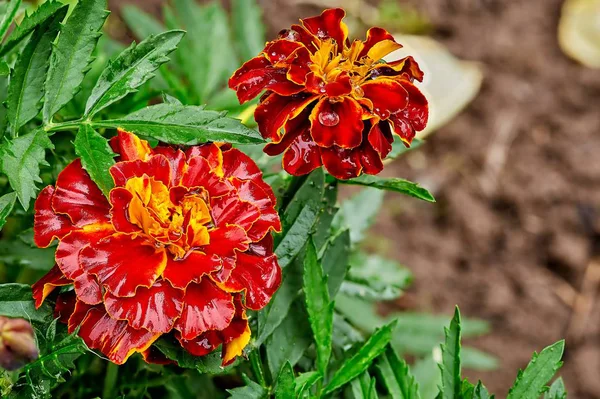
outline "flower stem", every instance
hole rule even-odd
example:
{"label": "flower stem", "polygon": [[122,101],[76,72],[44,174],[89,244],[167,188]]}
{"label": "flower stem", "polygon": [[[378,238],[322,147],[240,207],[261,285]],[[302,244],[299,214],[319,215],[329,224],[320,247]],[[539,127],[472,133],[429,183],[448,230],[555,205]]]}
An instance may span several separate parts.
{"label": "flower stem", "polygon": [[108,362],[104,383],[103,392],[102,398],[109,398],[113,397],[113,390],[116,385],[118,374],[118,366],[112,362]]}
{"label": "flower stem", "polygon": [[264,373],[262,367],[262,363],[260,358],[259,349],[255,349],[250,353],[249,357],[251,364],[253,372],[260,385],[266,388],[268,387],[265,378]]}

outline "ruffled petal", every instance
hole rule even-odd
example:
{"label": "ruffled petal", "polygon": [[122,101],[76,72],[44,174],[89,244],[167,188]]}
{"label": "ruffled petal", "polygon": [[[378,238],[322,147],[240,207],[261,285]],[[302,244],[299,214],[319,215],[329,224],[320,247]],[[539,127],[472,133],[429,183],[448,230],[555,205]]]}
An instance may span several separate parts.
{"label": "ruffled petal", "polygon": [[409,102],[405,109],[398,113],[391,116],[390,121],[393,127],[394,132],[399,136],[406,145],[410,145],[417,132],[423,130],[426,126],[428,118],[428,103],[425,97],[416,86],[407,81],[400,81],[401,84],[409,94]]}
{"label": "ruffled petal", "polygon": [[383,170],[383,164],[382,159],[378,152],[372,148],[368,143],[359,149],[360,160],[362,167],[362,171],[367,174],[375,175],[379,173]]}
{"label": "ruffled petal", "polygon": [[286,63],[288,64],[288,68],[286,76],[288,80],[299,85],[304,85],[310,72],[311,56],[310,51],[305,47],[303,46],[298,48],[287,58]]}
{"label": "ruffled petal", "polygon": [[181,337],[181,333],[175,333],[175,336],[183,348],[194,356],[204,356],[210,354],[222,344],[222,340],[218,331],[207,331],[192,339],[187,340]]}
{"label": "ruffled petal", "polygon": [[75,292],[71,290],[59,294],[56,300],[56,303],[53,315],[55,319],[59,319],[60,322],[67,324],[70,317],[73,313],[76,305],[77,299]]}
{"label": "ruffled petal", "polygon": [[170,163],[171,175],[171,186],[177,186],[180,182],[183,175],[184,170],[186,162],[186,155],[182,150],[174,148],[170,146],[159,146],[154,149],[154,154],[160,154],[166,157]]}
{"label": "ruffled petal", "polygon": [[31,286],[36,308],[39,308],[47,297],[53,292],[55,288],[68,285],[72,283],[69,279],[65,277],[56,264],[48,273],[34,284]]}
{"label": "ruffled petal", "polygon": [[44,248],[49,246],[54,239],[61,239],[73,229],[75,228],[68,216],[56,213],[51,206],[52,200],[55,190],[54,186],[46,186],[40,193],[35,203],[34,210],[34,241],[37,246]]}
{"label": "ruffled petal", "polygon": [[368,137],[369,144],[377,151],[382,159],[386,157],[392,149],[392,144],[394,140],[392,134],[389,124],[386,120],[382,122],[377,122],[373,123],[369,132]]}
{"label": "ruffled petal", "polygon": [[247,232],[248,237],[254,242],[263,238],[268,232],[272,231],[281,232],[281,223],[277,212],[274,208],[275,205],[270,196],[258,185],[252,181],[246,180],[232,179],[232,182],[237,189],[237,192],[241,200],[248,202],[259,208],[260,214],[260,218],[254,222],[252,226]]}
{"label": "ruffled petal", "polygon": [[171,257],[168,257],[167,265],[163,273],[163,278],[169,281],[175,288],[184,289],[192,282],[200,282],[203,276],[218,271],[222,266],[222,260],[215,254],[208,255],[198,251],[192,251],[183,259],[175,260]]}
{"label": "ruffled petal", "polygon": [[245,230],[239,226],[233,225],[222,226],[210,231],[210,244],[202,249],[209,255],[216,255],[222,260],[222,268],[212,276],[215,280],[221,282],[226,280],[229,276],[235,264],[237,252],[242,252],[248,250],[251,241],[248,236]]}
{"label": "ruffled petal", "polygon": [[251,180],[258,185],[266,192],[274,203],[276,200],[271,187],[264,181],[262,172],[253,160],[249,156],[237,149],[233,148],[224,152],[223,153],[223,176],[227,178],[235,177],[241,180]]}
{"label": "ruffled petal", "polygon": [[352,92],[353,88],[350,76],[348,73],[342,73],[333,80],[326,82],[320,77],[312,72],[307,75],[306,83],[306,87],[308,91],[317,95],[321,96],[325,95],[329,97],[339,97],[348,95]]}
{"label": "ruffled petal", "polygon": [[280,62],[286,61],[291,54],[301,47],[305,47],[301,43],[284,39],[279,39],[268,43],[263,51],[265,57],[269,60],[271,64],[276,64]]}
{"label": "ruffled petal", "polygon": [[199,284],[193,283],[187,287],[184,299],[184,306],[181,316],[175,324],[175,328],[180,331],[183,339],[190,340],[209,330],[222,330],[228,326],[231,322],[235,312],[235,308],[231,294],[227,293],[219,288],[208,278],[204,278]]}
{"label": "ruffled petal", "polygon": [[101,224],[109,222],[109,215],[110,205],[102,192],[89,176],[87,172],[82,168],[80,159],[76,159],[67,166],[58,176],[56,184],[56,189],[52,198],[52,207],[55,212],[68,215],[76,226],[81,227],[90,224]]}
{"label": "ruffled petal", "polygon": [[[226,366],[232,363],[237,357],[242,355],[244,348],[249,344],[251,337],[251,331],[247,320],[243,319],[235,320],[230,324],[231,329],[228,329],[227,333],[232,335],[227,336],[225,332],[223,334],[225,337],[222,354],[222,367]],[[237,333],[237,335],[233,335],[233,333]]]}
{"label": "ruffled petal", "polygon": [[415,59],[411,56],[404,57],[406,58],[387,63],[376,64],[371,73],[371,77],[374,78],[380,76],[398,76],[402,75],[402,78],[405,78],[412,82],[415,78],[419,83],[423,81],[424,74]]}
{"label": "ruffled petal", "polygon": [[194,187],[201,187],[207,190],[211,197],[216,197],[221,196],[227,193],[232,189],[228,182],[220,178],[210,166],[209,162],[204,157],[198,156],[191,158],[188,162],[188,167],[183,176],[181,183],[183,186],[191,188]]}
{"label": "ruffled petal", "polygon": [[232,192],[220,197],[214,198],[211,199],[211,213],[216,226],[225,226],[229,224],[235,224],[247,231],[252,227],[253,223],[259,219],[261,215],[259,208],[255,205],[249,202],[241,200],[237,193]]}
{"label": "ruffled petal", "polygon": [[129,218],[129,206],[134,195],[128,190],[122,187],[116,187],[110,191],[110,200],[112,207],[110,212],[111,218],[111,222],[117,232],[131,233],[137,232],[141,231],[140,227],[132,223]]}
{"label": "ruffled petal", "polygon": [[390,115],[395,114],[403,110],[407,106],[409,98],[408,93],[401,84],[394,80],[381,78],[367,82],[361,85],[364,95],[363,102],[367,102],[367,106],[378,116],[382,119],[388,119]]}
{"label": "ruffled petal", "polygon": [[110,140],[113,151],[120,155],[120,161],[125,161],[146,160],[153,152],[147,141],[142,139],[131,133],[127,132],[122,129],[117,129],[117,136]]}
{"label": "ruffled petal", "polygon": [[159,181],[169,187],[171,182],[171,165],[168,159],[163,155],[151,155],[146,161],[140,160],[122,162],[118,162],[110,168],[110,173],[115,181],[117,187],[124,186],[128,180],[134,177],[141,177],[144,175],[154,178],[154,180]]}
{"label": "ruffled petal", "polygon": [[237,257],[236,266],[232,272],[230,278],[222,285],[227,289],[236,292],[245,291],[245,306],[253,310],[259,310],[266,306],[281,283],[281,270],[277,262],[276,256],[260,257],[251,255],[244,253],[239,253]]}
{"label": "ruffled petal", "polygon": [[403,46],[397,43],[392,35],[384,29],[377,27],[373,27],[368,30],[367,35],[367,39],[364,43],[364,46],[358,58],[361,58],[365,56],[369,57],[373,61],[378,61],[380,60],[390,53],[403,47]]}
{"label": "ruffled petal", "polygon": [[344,22],[342,21],[345,16],[345,11],[339,7],[335,9],[327,9],[319,16],[304,19],[300,20],[306,29],[321,40],[329,38],[333,38],[341,49],[345,45],[348,34],[348,28]]}
{"label": "ruffled petal", "polygon": [[291,97],[285,97],[275,93],[272,93],[262,101],[256,109],[254,115],[260,132],[264,138],[270,139],[274,142],[279,142],[283,135],[281,130],[285,125],[287,121],[295,118],[308,106],[318,98],[315,96],[306,95]]}
{"label": "ruffled petal", "polygon": [[362,133],[364,126],[362,118],[363,109],[355,100],[349,97],[342,97],[337,101],[333,102],[325,98],[320,100],[314,108],[310,115],[311,127],[311,136],[318,145],[322,147],[330,147],[336,145],[345,148],[354,148],[360,145],[362,141]]}
{"label": "ruffled petal", "polygon": [[101,285],[105,286],[112,294],[122,297],[129,297],[134,295],[138,287],[150,287],[163,272],[167,263],[167,256],[164,248],[158,248],[141,237],[120,233],[116,233],[101,240],[95,244],[87,246],[81,250],[79,258],[80,264],[83,269],[97,277]]}
{"label": "ruffled petal", "polygon": [[303,133],[298,135],[289,145],[287,149],[285,150],[282,163],[285,170],[292,175],[298,176],[307,174],[322,165],[321,156],[321,148],[313,141],[309,131],[310,126],[307,122]]}
{"label": "ruffled petal", "polygon": [[223,151],[219,145],[215,143],[208,143],[204,144],[190,147],[186,152],[187,159],[191,159],[198,156],[205,158],[210,168],[217,176],[222,177],[223,175]]}
{"label": "ruffled petal", "polygon": [[334,146],[335,147],[321,149],[321,156],[323,164],[327,171],[333,176],[339,179],[344,180],[356,177],[361,174],[362,168],[360,154],[358,149],[347,150]]}
{"label": "ruffled petal", "polygon": [[304,27],[296,24],[292,25],[290,29],[285,29],[279,32],[278,37],[286,40],[299,42],[303,44],[308,49],[312,51],[316,48],[315,44],[320,42],[320,40],[316,38],[316,36],[311,33]]}
{"label": "ruffled petal", "polygon": [[107,312],[112,318],[120,320],[127,320],[130,326],[136,329],[143,329],[157,333],[166,333],[170,332],[181,313],[183,308],[183,303],[184,291],[173,287],[168,282],[161,280],[152,285],[150,288],[140,287],[136,292],[135,296],[127,298],[116,297],[109,292],[105,294],[104,302]]}

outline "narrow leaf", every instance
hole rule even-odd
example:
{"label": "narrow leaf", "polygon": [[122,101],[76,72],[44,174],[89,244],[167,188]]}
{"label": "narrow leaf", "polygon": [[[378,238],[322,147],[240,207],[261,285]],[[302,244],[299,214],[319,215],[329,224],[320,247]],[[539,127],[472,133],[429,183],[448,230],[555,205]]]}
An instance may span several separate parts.
{"label": "narrow leaf", "polygon": [[[492,395],[490,395],[488,391],[483,384],[479,381],[474,390],[473,395],[473,399],[492,399],[495,397]],[[553,399],[557,399],[559,398],[551,398]],[[559,399],[564,399],[565,398],[561,398]]]}
{"label": "narrow leaf", "polygon": [[49,59],[52,48],[52,43],[56,37],[60,28],[60,23],[65,17],[68,7],[63,7],[50,18],[36,27],[29,41],[17,59],[10,81],[8,89],[8,97],[6,102],[8,119],[13,137],[17,135],[19,129],[37,115],[41,108],[41,100],[44,94],[44,84],[49,64]]}
{"label": "narrow leaf", "polygon": [[9,216],[12,211],[16,201],[16,192],[11,192],[0,197],[0,229],[2,229],[6,222],[7,217]]}
{"label": "narrow leaf", "polygon": [[306,304],[310,323],[316,345],[317,355],[317,369],[325,377],[331,353],[334,303],[330,301],[328,291],[327,278],[323,276],[323,271],[322,266],[318,260],[315,246],[312,240],[309,240],[304,261],[304,288]]}
{"label": "narrow leaf", "polygon": [[335,298],[343,282],[349,268],[350,240],[350,235],[349,230],[345,230],[328,244],[324,252],[321,262],[322,262],[323,270],[327,277],[329,294],[330,298]]}
{"label": "narrow leaf", "polygon": [[0,42],[1,42],[9,28],[15,17],[18,11],[21,4],[21,0],[13,0],[8,2],[6,10],[0,21]]}
{"label": "narrow leaf", "polygon": [[39,165],[47,165],[45,158],[45,150],[54,148],[54,147],[47,134],[43,129],[37,130],[4,143],[0,149],[2,171],[7,175],[10,184],[17,194],[20,202],[26,211],[29,207],[30,199],[35,198],[38,190],[36,183],[41,183],[40,172]]}
{"label": "narrow leaf", "polygon": [[247,386],[227,390],[227,392],[231,394],[230,399],[260,399],[267,398],[268,394],[267,390],[260,385],[255,382],[251,380],[243,373],[243,379],[246,385]]}
{"label": "narrow leaf", "polygon": [[372,361],[384,351],[391,338],[393,330],[396,324],[396,320],[376,330],[364,345],[353,357],[343,364],[341,368],[334,374],[329,382],[324,389],[323,394],[325,395],[333,392],[352,380],[365,371],[371,365]]}
{"label": "narrow leaf", "polygon": [[563,379],[559,376],[553,383],[550,387],[549,391],[545,393],[544,399],[566,399],[567,395],[566,388],[565,388]]}
{"label": "narrow leaf", "polygon": [[124,5],[121,10],[122,16],[128,26],[139,40],[143,40],[152,35],[157,35],[166,30],[163,25],[152,16],[139,9],[138,7],[131,5]]}
{"label": "narrow leaf", "polygon": [[357,194],[342,202],[340,212],[337,213],[332,223],[333,228],[341,230],[347,227],[350,231],[350,238],[353,245],[359,243],[364,237],[365,233],[375,220],[383,201],[384,192],[380,190],[372,188],[368,188],[361,191]]}
{"label": "narrow leaf", "polygon": [[377,188],[378,189],[397,192],[413,197],[430,202],[435,202],[435,199],[429,191],[415,183],[403,179],[395,178],[382,178],[377,176],[367,175],[366,174],[356,178],[339,182],[354,185],[359,185]]}
{"label": "narrow leaf", "polygon": [[49,123],[56,112],[57,112],[72,99],[79,90],[82,82],[92,60],[92,53],[101,34],[101,29],[109,13],[106,9],[106,0],[80,0],[61,30],[58,40],[53,49],[47,78],[45,86],[46,91],[43,112],[43,121]]}
{"label": "narrow leaf", "polygon": [[10,74],[10,68],[6,62],[2,60],[0,60],[0,77],[7,76]]}
{"label": "narrow leaf", "polygon": [[553,377],[556,372],[562,365],[561,359],[563,354],[565,342],[561,340],[552,345],[545,348],[538,354],[534,352],[532,359],[525,370],[519,374],[515,382],[509,392],[507,399],[536,398],[543,393],[546,388],[546,383]]}
{"label": "narrow leaf", "polygon": [[245,127],[239,120],[227,117],[221,112],[206,110],[202,107],[194,106],[184,106],[168,104],[160,104],[144,108],[121,119],[93,122],[93,126],[116,128],[120,127],[128,131],[171,144],[186,145],[194,145],[210,141],[237,143],[243,144],[248,143],[261,143],[265,141],[257,131]]}
{"label": "narrow leaf", "polygon": [[296,377],[295,382],[296,387],[295,394],[295,398],[302,398],[303,393],[310,388],[322,378],[320,374],[314,371],[310,371],[302,374]]}
{"label": "narrow leaf", "polygon": [[284,399],[293,398],[295,394],[295,390],[296,386],[294,377],[294,373],[291,365],[288,361],[282,368],[279,374],[275,388],[275,399]]}
{"label": "narrow leaf", "polygon": [[265,45],[265,26],[262,20],[261,9],[255,0],[233,0],[231,9],[232,11],[232,22],[234,37],[234,42],[237,46],[238,52],[243,60],[248,60],[258,55],[263,49]]}
{"label": "narrow leaf", "polygon": [[462,386],[461,377],[461,361],[460,357],[461,343],[461,326],[460,313],[457,307],[449,328],[445,328],[445,343],[441,345],[442,353],[442,363],[440,366],[442,378],[442,385],[441,390],[443,399],[460,399]]}
{"label": "narrow leaf", "polygon": [[46,303],[36,310],[32,297],[31,287],[26,284],[8,283],[10,284],[0,284],[0,315],[3,316],[18,318],[23,318],[29,321],[42,322],[48,322],[52,320],[52,308]]}
{"label": "narrow leaf", "polygon": [[99,78],[87,101],[85,115],[91,117],[100,110],[119,100],[132,92],[154,76],[154,72],[162,64],[170,60],[167,55],[173,51],[184,35],[185,31],[175,30],[148,37],[138,45],[133,44],[108,65]]}
{"label": "narrow leaf", "polygon": [[75,150],[77,154],[81,159],[83,168],[87,171],[92,179],[108,198],[110,190],[114,187],[114,181],[109,172],[110,167],[115,164],[114,157],[115,155],[109,145],[108,140],[95,131],[89,124],[81,124],[74,143]]}
{"label": "narrow leaf", "polygon": [[388,346],[385,353],[381,355],[377,362],[377,369],[381,378],[391,397],[398,399],[420,399],[419,386],[415,379],[410,373],[408,364],[403,360],[400,359],[392,347]]}

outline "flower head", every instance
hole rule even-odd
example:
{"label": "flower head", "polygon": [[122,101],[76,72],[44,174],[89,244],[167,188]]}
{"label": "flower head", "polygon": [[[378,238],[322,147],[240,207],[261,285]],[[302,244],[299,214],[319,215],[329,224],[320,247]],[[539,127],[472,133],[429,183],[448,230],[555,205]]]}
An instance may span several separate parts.
{"label": "flower head", "polygon": [[72,285],[74,290],[62,292],[58,297],[55,311],[72,331],[79,327],[79,334],[89,347],[99,350],[113,362],[121,364],[133,353],[141,352],[147,360],[154,357],[151,346],[161,335],[173,333],[184,348],[194,355],[205,355],[222,345],[223,364],[228,364],[240,355],[251,337],[245,309],[258,310],[266,305],[280,284],[281,274],[273,248],[271,232],[281,230],[272,189],[263,181],[261,171],[250,158],[238,150],[212,143],[191,147],[185,151],[167,146],[149,147],[148,143],[127,132],[120,131],[111,144],[120,157],[110,171],[115,183],[108,200],[83,169],[79,160],[75,160],[60,173],[55,186],[48,186],[40,193],[35,205],[34,239],[38,246],[45,247],[57,238],[56,266],[33,287],[37,307],[57,286]]}
{"label": "flower head", "polygon": [[355,40],[350,44],[347,27],[342,20],[346,13],[341,9],[328,9],[319,16],[301,20],[301,24],[280,32],[278,39],[268,43],[261,54],[247,62],[230,77],[229,86],[236,91],[240,102],[244,103],[265,91],[255,112],[255,118],[262,136],[272,140],[263,150],[270,155],[283,154],[283,165],[286,171],[295,175],[305,174],[322,165],[334,176],[341,179],[356,177],[362,173],[377,174],[383,169],[382,161],[390,152],[394,133],[409,147],[416,131],[424,130],[428,116],[428,101],[414,84],[414,80],[422,81],[423,74],[414,59],[410,57],[387,63],[380,59],[401,47],[388,32],[380,28],[370,28],[366,41]]}
{"label": "flower head", "polygon": [[22,367],[26,364],[38,358],[39,352],[36,343],[34,332],[30,323],[23,319],[13,319],[0,316],[0,367],[11,371]]}

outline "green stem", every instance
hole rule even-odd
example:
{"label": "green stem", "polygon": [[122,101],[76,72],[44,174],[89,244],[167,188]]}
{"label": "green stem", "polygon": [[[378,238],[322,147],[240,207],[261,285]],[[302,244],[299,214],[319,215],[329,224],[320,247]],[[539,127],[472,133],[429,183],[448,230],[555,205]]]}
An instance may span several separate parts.
{"label": "green stem", "polygon": [[118,373],[118,366],[112,362],[108,362],[104,383],[103,392],[102,398],[109,399],[113,397],[113,391],[115,387],[117,381]]}
{"label": "green stem", "polygon": [[249,357],[254,374],[260,385],[267,388],[267,385],[263,371],[259,351],[259,349],[256,349],[251,352]]}
{"label": "green stem", "polygon": [[84,123],[89,123],[89,122],[81,120],[73,120],[75,121],[71,121],[56,123],[49,123],[48,125],[44,126],[44,130],[48,132],[54,132],[68,130],[75,130],[79,129],[80,125]]}

